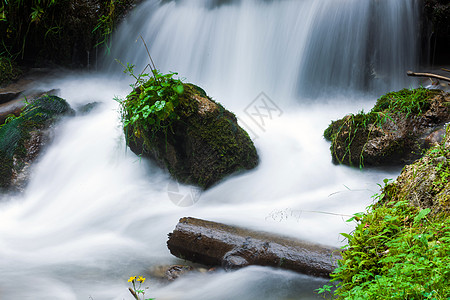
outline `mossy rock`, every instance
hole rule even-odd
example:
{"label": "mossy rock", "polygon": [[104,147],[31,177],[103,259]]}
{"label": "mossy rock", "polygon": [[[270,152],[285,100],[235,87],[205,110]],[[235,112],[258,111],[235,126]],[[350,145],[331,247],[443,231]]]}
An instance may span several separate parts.
{"label": "mossy rock", "polygon": [[5,124],[1,125],[0,130],[0,188],[5,189],[16,187],[16,182],[24,170],[38,155],[43,145],[48,139],[47,129],[63,115],[68,114],[73,114],[73,111],[65,100],[59,97],[46,95],[33,101],[25,107],[19,117],[14,117]]}
{"label": "mossy rock", "polygon": [[240,171],[254,168],[258,163],[258,156],[253,143],[247,133],[238,125],[235,115],[208,97],[203,89],[192,84],[183,84],[184,92],[180,97],[179,104],[175,109],[175,114],[179,117],[165,130],[161,130],[156,132],[148,131],[137,136],[126,132],[128,144],[133,152],[156,160],[159,165],[167,169],[174,178],[180,182],[197,185],[205,189],[210,187],[228,175]]}
{"label": "mossy rock", "polygon": [[406,200],[411,205],[421,209],[431,208],[433,215],[442,215],[450,216],[450,127],[447,127],[444,140],[439,144],[435,145],[427,151],[425,156],[411,164],[404,167],[400,175],[395,182],[385,188],[388,192],[390,201],[397,201]]}
{"label": "mossy rock", "polygon": [[334,163],[361,167],[383,165],[400,165],[409,163],[422,156],[425,150],[431,146],[430,140],[438,141],[443,137],[435,133],[441,132],[445,123],[450,121],[449,105],[450,101],[450,94],[435,90],[420,88],[411,90],[405,89],[400,91],[388,93],[379,99],[372,110],[368,113],[361,112],[355,115],[351,114],[331,123],[324,133],[324,137],[331,142],[331,148],[332,158]]}

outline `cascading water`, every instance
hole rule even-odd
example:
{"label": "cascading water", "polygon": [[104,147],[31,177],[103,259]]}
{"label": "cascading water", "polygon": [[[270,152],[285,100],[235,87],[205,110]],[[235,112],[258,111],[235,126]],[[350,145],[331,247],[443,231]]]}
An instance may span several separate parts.
{"label": "cascading water", "polygon": [[[241,123],[253,137],[261,159],[258,169],[230,177],[202,194],[192,206],[176,205],[170,195],[174,183],[167,174],[152,163],[139,158],[125,148],[114,95],[125,96],[129,91],[130,80],[111,75],[120,73],[120,66],[111,63],[102,74],[73,75],[38,83],[42,89],[61,88],[61,95],[74,107],[96,101],[102,104],[90,114],[63,120],[56,130],[54,141],[34,166],[31,181],[23,195],[4,195],[0,207],[0,299],[131,299],[125,279],[134,274],[148,275],[157,266],[181,262],[169,254],[166,245],[167,233],[171,232],[181,216],[192,216],[272,232],[331,245],[342,245],[339,233],[352,231],[352,225],[344,221],[348,215],[365,209],[383,178],[394,178],[400,170],[361,170],[331,164],[329,144],[322,139],[323,131],[331,120],[373,105],[376,97],[390,89],[411,85],[402,75],[417,59],[414,22],[417,12],[417,1],[393,0],[217,1],[148,1],[139,5],[116,33],[111,57],[136,64],[138,73],[148,61],[146,50],[137,38],[143,36],[157,65],[163,72],[174,71],[201,86],[214,98],[236,113]],[[312,290],[324,284],[324,280],[270,268],[250,267],[235,272],[193,273],[168,284],[155,278],[150,279],[147,295],[159,299],[304,299],[317,297]],[[254,116],[252,110],[263,99],[275,109],[270,117]],[[191,193],[191,188],[182,186],[178,194]],[[316,94],[313,104],[309,99]]]}

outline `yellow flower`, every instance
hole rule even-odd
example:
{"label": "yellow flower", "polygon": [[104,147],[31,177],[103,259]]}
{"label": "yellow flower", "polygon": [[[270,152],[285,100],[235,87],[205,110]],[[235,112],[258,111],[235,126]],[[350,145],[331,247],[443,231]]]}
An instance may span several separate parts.
{"label": "yellow flower", "polygon": [[137,280],[138,281],[142,283],[145,283],[143,282],[147,279],[142,277],[143,276],[139,276]]}
{"label": "yellow flower", "polygon": [[136,278],[136,276],[133,276],[129,278],[128,281],[129,282],[131,282],[135,280]]}

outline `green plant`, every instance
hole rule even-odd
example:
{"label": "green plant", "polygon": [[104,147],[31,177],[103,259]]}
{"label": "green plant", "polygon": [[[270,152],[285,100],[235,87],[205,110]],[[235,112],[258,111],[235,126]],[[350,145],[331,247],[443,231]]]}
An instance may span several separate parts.
{"label": "green plant", "polygon": [[327,295],[331,295],[333,291],[334,287],[333,285],[323,285],[321,288],[315,289],[315,292],[320,295],[322,295],[323,298],[326,298]]}
{"label": "green plant", "polygon": [[156,298],[145,298],[145,290],[149,288],[148,287],[144,288],[142,286],[144,283],[146,279],[141,276],[133,276],[128,279],[128,282],[131,282],[132,286],[132,289],[130,286],[129,290],[130,292],[136,300],[153,300]]}
{"label": "green plant", "polygon": [[110,53],[111,39],[111,35],[116,26],[117,20],[117,15],[120,14],[120,11],[125,9],[128,5],[126,0],[109,0],[104,2],[102,14],[98,17],[98,21],[92,32],[93,33],[99,32],[100,36],[95,46],[97,47],[104,44],[106,52],[108,54]]}
{"label": "green plant", "polygon": [[450,287],[447,283],[450,279],[450,218],[441,216],[432,216],[430,208],[420,209],[411,205],[406,201],[391,202],[395,192],[392,185],[386,179],[382,193],[375,195],[376,204],[369,207],[366,213],[362,216],[358,214],[359,219],[355,231],[350,234],[343,234],[348,240],[348,244],[336,269],[332,275],[332,281],[338,281],[338,287],[334,295],[340,299],[378,299],[382,294],[384,299],[448,299],[450,295]]}
{"label": "green plant", "polygon": [[0,38],[0,56],[5,56],[14,60],[38,62],[49,60],[56,63],[72,65],[86,63],[88,54],[95,46],[105,45],[105,50],[109,52],[111,34],[122,16],[132,7],[134,0],[81,1],[62,0],[0,0],[0,32],[4,33]]}
{"label": "green plant", "polygon": [[128,74],[137,80],[132,86],[133,90],[125,99],[116,99],[120,104],[120,108],[123,126],[128,138],[139,138],[144,137],[143,133],[149,133],[154,134],[160,131],[165,131],[169,129],[172,121],[178,118],[175,112],[175,108],[179,105],[179,97],[184,91],[184,86],[180,79],[174,79],[173,76],[178,74],[173,72],[167,74],[163,74],[157,70],[151,67],[151,73],[138,75],[134,74],[134,65],[127,64],[126,66],[122,64],[124,67],[124,73]]}
{"label": "green plant", "polygon": [[52,27],[55,27],[57,16],[57,10],[54,8],[67,0],[33,0],[29,1],[17,0],[1,0],[0,17],[0,28],[5,31],[6,35],[2,36],[2,48],[0,48],[0,55],[8,55],[8,57],[14,58],[19,55],[23,58],[29,34],[36,28],[42,28],[46,31]]}

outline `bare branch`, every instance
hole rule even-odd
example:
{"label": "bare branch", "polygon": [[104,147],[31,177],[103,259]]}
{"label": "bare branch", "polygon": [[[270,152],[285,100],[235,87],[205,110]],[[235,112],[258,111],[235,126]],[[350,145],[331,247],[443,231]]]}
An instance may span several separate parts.
{"label": "bare branch", "polygon": [[407,75],[409,76],[420,77],[425,77],[434,78],[440,80],[442,80],[450,82],[450,78],[441,75],[430,73],[416,73],[412,71],[407,71]]}

